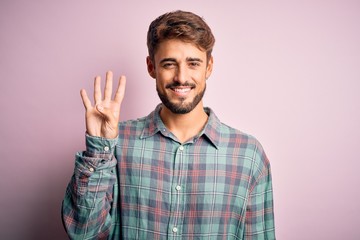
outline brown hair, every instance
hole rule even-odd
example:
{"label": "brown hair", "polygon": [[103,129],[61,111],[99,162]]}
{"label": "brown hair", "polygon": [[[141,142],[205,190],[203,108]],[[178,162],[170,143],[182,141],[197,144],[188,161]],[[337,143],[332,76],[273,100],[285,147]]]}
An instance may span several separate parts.
{"label": "brown hair", "polygon": [[169,12],[162,15],[157,18],[150,24],[147,35],[147,42],[149,57],[153,61],[156,50],[160,43],[166,40],[173,39],[179,39],[179,40],[195,44],[198,48],[206,52],[208,61],[210,59],[215,40],[210,28],[201,17],[193,13],[177,10],[179,11]]}

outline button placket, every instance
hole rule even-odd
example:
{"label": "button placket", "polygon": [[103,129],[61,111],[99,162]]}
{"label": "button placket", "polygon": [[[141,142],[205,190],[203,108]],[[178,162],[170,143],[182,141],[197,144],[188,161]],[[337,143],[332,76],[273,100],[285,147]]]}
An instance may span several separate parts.
{"label": "button placket", "polygon": [[172,192],[174,195],[173,202],[174,206],[172,216],[173,219],[171,221],[173,225],[169,229],[172,234],[180,235],[180,231],[177,225],[178,225],[179,221],[181,222],[182,220],[181,211],[182,213],[183,204],[181,199],[183,197],[181,193],[182,187],[180,184],[181,182],[183,168],[184,152],[185,148],[184,145],[178,145],[175,154],[175,162],[176,162],[174,171],[174,184],[172,187],[173,191]]}

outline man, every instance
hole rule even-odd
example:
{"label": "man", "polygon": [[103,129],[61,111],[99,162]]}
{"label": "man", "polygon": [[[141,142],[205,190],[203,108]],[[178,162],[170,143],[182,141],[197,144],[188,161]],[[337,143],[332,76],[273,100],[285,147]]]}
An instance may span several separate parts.
{"label": "man", "polygon": [[154,20],[149,27],[147,42],[149,53],[147,59],[147,68],[150,76],[155,79],[157,91],[162,103],[158,105],[154,111],[144,118],[118,123],[121,104],[125,89],[125,76],[121,77],[114,97],[112,100],[112,72],[107,72],[103,97],[100,88],[100,77],[95,77],[94,92],[94,105],[92,105],[85,91],[80,92],[86,111],[86,151],[77,153],[74,174],[68,186],[63,204],[63,222],[70,239],[247,239],[275,239],[271,174],[269,162],[261,146],[256,139],[221,123],[211,108],[204,108],[202,98],[206,88],[206,81],[211,74],[213,66],[212,50],[215,40],[209,26],[198,16],[190,12],[174,11],[163,15]]}

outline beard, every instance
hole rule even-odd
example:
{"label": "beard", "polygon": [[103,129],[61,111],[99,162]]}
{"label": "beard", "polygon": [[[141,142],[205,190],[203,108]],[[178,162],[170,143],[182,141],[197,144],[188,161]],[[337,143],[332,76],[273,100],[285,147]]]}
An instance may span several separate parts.
{"label": "beard", "polygon": [[[162,102],[172,113],[177,114],[186,114],[192,111],[199,103],[202,99],[205,93],[206,88],[206,84],[203,90],[197,94],[191,102],[186,103],[186,98],[180,98],[180,102],[178,103],[172,102],[167,95],[163,93],[162,94],[157,84],[156,89],[159,97]],[[195,85],[192,85],[187,82],[183,84],[177,83],[168,84],[165,88],[169,88],[181,86],[186,86],[195,87]]]}

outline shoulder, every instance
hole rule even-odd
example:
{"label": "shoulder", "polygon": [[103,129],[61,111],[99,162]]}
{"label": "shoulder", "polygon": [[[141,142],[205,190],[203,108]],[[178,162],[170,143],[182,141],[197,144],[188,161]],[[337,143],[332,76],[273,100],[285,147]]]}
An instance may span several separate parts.
{"label": "shoulder", "polygon": [[220,127],[220,148],[224,151],[233,153],[232,155],[242,159],[247,159],[259,170],[269,167],[269,161],[266,155],[263,147],[259,141],[256,137],[250,134],[241,131],[235,128],[229,126],[221,122]]}
{"label": "shoulder", "polygon": [[142,117],[142,118],[128,120],[119,122],[118,126],[119,130],[119,135],[122,136],[136,136],[141,135],[146,123],[146,117]]}
{"label": "shoulder", "polygon": [[220,126],[221,144],[225,146],[241,147],[256,148],[260,147],[262,148],[260,143],[257,139],[257,138],[252,135],[239,130],[223,123],[221,123]]}
{"label": "shoulder", "polygon": [[209,115],[209,122],[208,127],[206,131],[210,139],[215,139],[215,141],[219,147],[219,150],[229,155],[230,154],[234,157],[246,158],[246,159],[250,158],[254,160],[261,161],[265,162],[267,159],[262,146],[255,136],[252,135],[239,130],[224,123],[219,119],[211,108],[206,108],[205,110]]}

